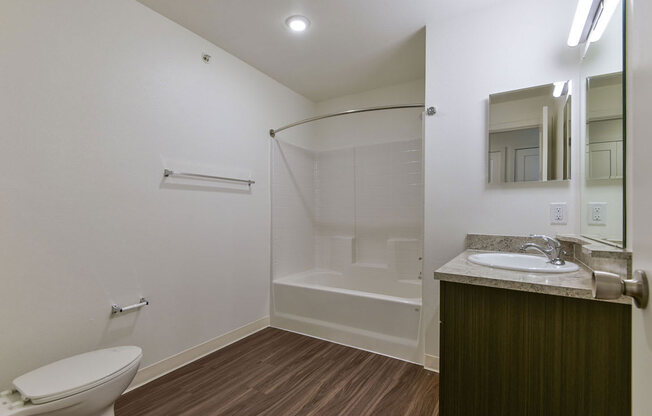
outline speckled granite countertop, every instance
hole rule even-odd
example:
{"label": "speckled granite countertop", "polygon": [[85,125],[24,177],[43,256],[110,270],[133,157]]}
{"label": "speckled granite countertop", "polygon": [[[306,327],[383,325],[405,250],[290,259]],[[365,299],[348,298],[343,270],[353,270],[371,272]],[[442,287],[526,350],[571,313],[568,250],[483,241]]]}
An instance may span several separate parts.
{"label": "speckled granite countertop", "polygon": [[[601,301],[592,298],[591,285],[591,271],[580,263],[580,270],[570,273],[531,273],[493,268],[472,263],[467,258],[472,254],[476,253],[489,252],[482,250],[467,250],[437,270],[434,275],[436,280],[523,291]],[[618,299],[610,301],[625,304],[631,304],[631,298],[623,296]]]}

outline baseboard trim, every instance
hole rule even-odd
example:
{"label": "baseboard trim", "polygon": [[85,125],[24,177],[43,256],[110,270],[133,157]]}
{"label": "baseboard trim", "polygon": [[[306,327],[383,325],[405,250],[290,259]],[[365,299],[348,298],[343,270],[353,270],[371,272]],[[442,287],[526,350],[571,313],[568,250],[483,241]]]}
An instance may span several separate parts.
{"label": "baseboard trim", "polygon": [[190,363],[265,328],[270,326],[270,318],[268,316],[253,322],[179,353],[139,370],[134,379],[126,391],[127,392],[150,382],[158,378]]}
{"label": "baseboard trim", "polygon": [[440,357],[431,355],[425,354],[424,355],[424,368],[430,371],[431,371],[439,373],[439,358]]}

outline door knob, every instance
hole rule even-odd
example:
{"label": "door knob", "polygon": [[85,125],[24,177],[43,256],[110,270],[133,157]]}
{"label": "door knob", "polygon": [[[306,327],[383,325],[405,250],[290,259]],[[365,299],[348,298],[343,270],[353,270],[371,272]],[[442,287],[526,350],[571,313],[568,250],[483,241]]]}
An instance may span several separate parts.
{"label": "door knob", "polygon": [[632,279],[625,280],[621,279],[619,275],[612,273],[600,271],[594,271],[592,275],[592,294],[594,299],[616,299],[623,295],[632,297],[636,306],[640,308],[646,308],[649,296],[649,289],[648,282],[645,271],[641,270],[636,270]]}

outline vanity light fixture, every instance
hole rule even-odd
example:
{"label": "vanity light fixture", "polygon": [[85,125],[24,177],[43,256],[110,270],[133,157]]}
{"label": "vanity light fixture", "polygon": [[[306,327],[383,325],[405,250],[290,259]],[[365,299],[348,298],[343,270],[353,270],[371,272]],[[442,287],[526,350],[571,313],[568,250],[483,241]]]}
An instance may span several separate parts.
{"label": "vanity light fixture", "polygon": [[599,41],[606,29],[610,20],[614,14],[620,3],[620,0],[603,0],[603,7],[602,12],[598,20],[593,29],[589,38],[589,42],[594,42]]}
{"label": "vanity light fixture", "polygon": [[304,16],[300,15],[294,15],[287,18],[285,22],[288,27],[294,32],[302,32],[306,30],[310,25],[309,19]]}
{"label": "vanity light fixture", "polygon": [[595,42],[600,39],[618,5],[621,0],[579,0],[567,42],[568,46],[574,47],[580,44]]}
{"label": "vanity light fixture", "polygon": [[582,39],[586,40],[590,31],[594,15],[601,0],[578,0],[578,4],[576,9],[568,39],[567,44],[572,47],[576,46],[580,43]]}

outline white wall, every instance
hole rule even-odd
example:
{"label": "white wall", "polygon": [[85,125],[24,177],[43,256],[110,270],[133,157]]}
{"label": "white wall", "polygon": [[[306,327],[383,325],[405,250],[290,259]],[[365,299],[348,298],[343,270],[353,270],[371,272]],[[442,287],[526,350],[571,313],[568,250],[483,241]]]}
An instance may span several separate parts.
{"label": "white wall", "polygon": [[[433,271],[463,250],[466,233],[526,234],[535,232],[552,234],[577,232],[579,228],[577,204],[579,173],[579,142],[574,139],[572,167],[573,179],[569,182],[533,184],[506,184],[499,187],[486,185],[487,153],[487,99],[490,94],[571,79],[575,85],[579,76],[577,50],[565,46],[576,3],[565,0],[541,1],[527,0],[509,0],[450,19],[443,19],[437,10],[447,7],[444,0],[430,2],[427,18],[426,105],[438,107],[438,114],[426,119],[425,150],[425,189],[424,308],[426,312],[427,354],[438,355],[439,347],[438,321],[439,299],[439,285],[432,279]],[[550,202],[568,202],[568,225],[549,225],[549,206]],[[573,120],[578,120],[579,110],[574,100]],[[578,136],[578,123],[574,121],[573,136]]]}
{"label": "white wall", "polygon": [[[313,114],[312,103],[206,41],[132,0],[5,0],[0,3],[0,205],[0,302],[3,312],[0,321],[0,386],[7,387],[12,379],[24,372],[61,357],[105,346],[131,344],[143,346],[145,366],[268,315],[270,263],[269,128]],[[249,174],[257,182],[248,193],[241,187],[194,181],[162,181],[162,170],[166,164],[200,167],[206,172]],[[152,304],[139,312],[110,319],[110,304],[133,304],[143,294]],[[214,60],[208,65],[201,61],[202,52],[211,54]]]}

